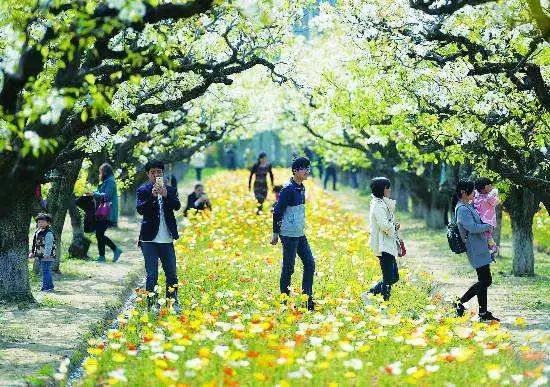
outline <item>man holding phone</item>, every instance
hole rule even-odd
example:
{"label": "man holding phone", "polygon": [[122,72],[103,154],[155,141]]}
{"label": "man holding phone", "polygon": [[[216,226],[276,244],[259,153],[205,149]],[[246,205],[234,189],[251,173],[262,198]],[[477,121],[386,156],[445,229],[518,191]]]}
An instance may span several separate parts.
{"label": "man holding phone", "polygon": [[189,210],[193,209],[198,210],[204,210],[207,208],[211,211],[212,207],[210,200],[204,191],[204,186],[201,184],[196,184],[192,193],[188,195],[186,207],[184,211],[184,216],[187,216]]}
{"label": "man holding phone", "polygon": [[149,180],[137,189],[137,199],[136,206],[137,212],[143,216],[139,238],[139,243],[145,260],[146,280],[146,289],[149,293],[148,304],[150,308],[157,309],[155,290],[158,280],[158,263],[160,259],[166,278],[166,298],[174,300],[174,310],[179,313],[179,305],[177,297],[177,287],[176,258],[173,241],[179,238],[174,211],[180,210],[181,206],[175,187],[164,185],[164,162],[156,160],[151,160],[144,167]]}

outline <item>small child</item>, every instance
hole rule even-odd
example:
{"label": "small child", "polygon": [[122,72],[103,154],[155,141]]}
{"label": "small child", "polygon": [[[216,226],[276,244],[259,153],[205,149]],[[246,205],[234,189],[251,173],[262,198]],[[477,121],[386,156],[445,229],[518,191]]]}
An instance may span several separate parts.
{"label": "small child", "polygon": [[490,224],[493,228],[489,231],[484,232],[487,238],[488,244],[493,260],[498,251],[498,247],[493,237],[493,232],[497,225],[496,218],[496,207],[499,203],[498,191],[492,187],[491,181],[487,178],[480,178],[475,183],[475,187],[476,189],[473,203],[474,207],[479,214],[481,219],[485,223]]}
{"label": "small child", "polygon": [[273,214],[274,210],[274,209],[279,199],[280,193],[283,187],[282,185],[274,185],[273,188],[273,192],[275,195],[275,201],[272,205],[271,211]]}
{"label": "small child", "polygon": [[32,247],[29,257],[38,260],[42,273],[42,286],[41,291],[48,292],[53,291],[54,287],[52,275],[52,265],[56,256],[56,245],[53,232],[50,227],[52,220],[51,214],[41,213],[37,217],[37,229],[34,235]]}

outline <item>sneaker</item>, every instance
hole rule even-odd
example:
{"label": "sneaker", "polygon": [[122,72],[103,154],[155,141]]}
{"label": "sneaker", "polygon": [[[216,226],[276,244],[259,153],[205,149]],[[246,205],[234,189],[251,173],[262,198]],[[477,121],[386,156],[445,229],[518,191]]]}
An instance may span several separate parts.
{"label": "sneaker", "polygon": [[493,313],[487,311],[483,313],[479,313],[479,321],[482,322],[500,322],[500,319],[499,319],[491,314]]}
{"label": "sneaker", "polygon": [[105,256],[98,256],[97,261],[98,262],[106,262]]}
{"label": "sneaker", "polygon": [[118,248],[114,251],[113,262],[115,263],[117,262],[119,258],[122,253],[122,250],[119,248]]}
{"label": "sneaker", "polygon": [[464,306],[460,300],[457,300],[453,302],[453,307],[455,310],[457,316],[460,317],[464,316],[466,310]]}
{"label": "sneaker", "polygon": [[366,306],[371,305],[373,304],[370,298],[370,294],[373,294],[369,291],[365,292],[364,291],[361,295],[361,298],[363,302]]}
{"label": "sneaker", "polygon": [[310,311],[314,311],[315,309],[315,304],[313,300],[308,300],[307,309]]}
{"label": "sneaker", "polygon": [[174,313],[179,315],[181,312],[181,308],[179,304],[179,302],[175,302],[177,303],[174,303],[172,307],[174,311]]}

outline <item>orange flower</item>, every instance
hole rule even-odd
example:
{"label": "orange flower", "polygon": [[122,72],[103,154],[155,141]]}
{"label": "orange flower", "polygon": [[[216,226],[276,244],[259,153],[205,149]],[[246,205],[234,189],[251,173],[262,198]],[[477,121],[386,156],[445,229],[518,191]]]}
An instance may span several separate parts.
{"label": "orange flower", "polygon": [[236,374],[235,370],[229,367],[227,367],[223,368],[223,370],[224,374],[231,377],[235,375]]}
{"label": "orange flower", "polygon": [[260,353],[256,351],[252,351],[252,350],[247,352],[247,356],[250,358],[254,358],[258,357]]}

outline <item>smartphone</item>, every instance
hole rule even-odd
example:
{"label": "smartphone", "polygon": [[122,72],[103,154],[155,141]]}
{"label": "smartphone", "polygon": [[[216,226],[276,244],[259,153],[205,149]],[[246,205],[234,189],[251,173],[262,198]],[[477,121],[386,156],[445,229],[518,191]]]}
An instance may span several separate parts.
{"label": "smartphone", "polygon": [[156,184],[161,187],[165,186],[164,185],[164,181],[162,176],[157,176],[156,179]]}

